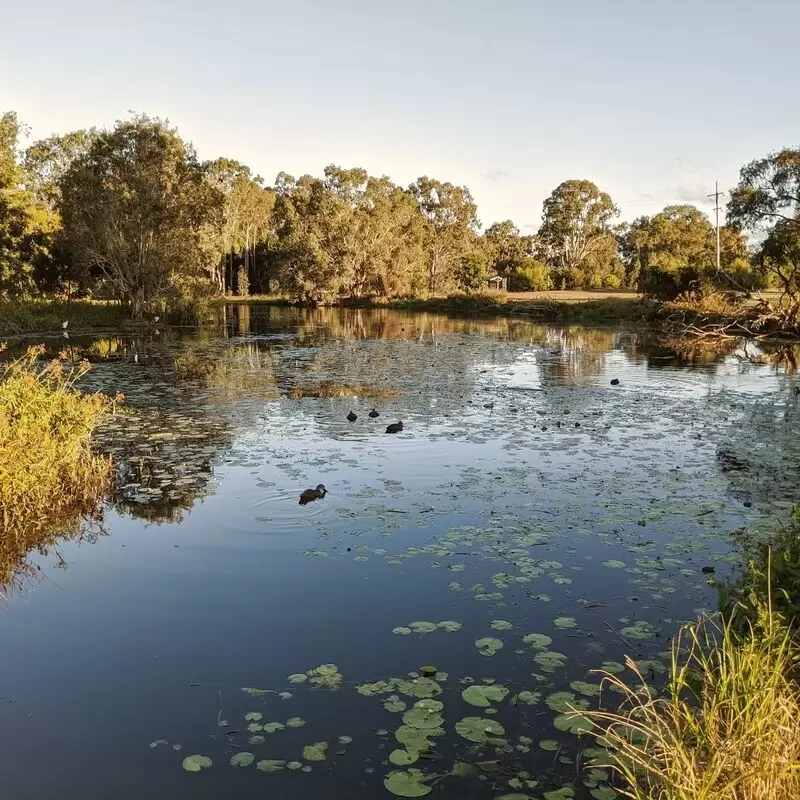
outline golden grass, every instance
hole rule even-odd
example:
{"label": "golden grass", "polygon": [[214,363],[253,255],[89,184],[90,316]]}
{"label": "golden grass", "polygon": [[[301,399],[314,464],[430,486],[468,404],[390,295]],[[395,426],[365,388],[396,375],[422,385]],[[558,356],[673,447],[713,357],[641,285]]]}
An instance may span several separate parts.
{"label": "golden grass", "polygon": [[88,363],[68,364],[59,358],[41,366],[39,360],[45,348],[31,347],[24,356],[8,363],[0,373],[0,583],[8,582],[25,565],[27,553],[34,548],[44,549],[61,534],[75,534],[80,517],[95,512],[110,483],[112,472],[110,460],[94,454],[91,447],[91,433],[101,419],[121,398],[112,399],[100,394],[87,395],[77,390],[76,383],[89,369]]}
{"label": "golden grass", "polygon": [[673,647],[670,683],[664,697],[655,697],[631,659],[627,662],[642,684],[632,688],[616,675],[604,674],[603,685],[611,684],[624,695],[624,703],[618,712],[596,711],[580,712],[593,722],[600,742],[608,748],[612,758],[602,765],[611,768],[621,780],[617,792],[634,800],[797,800],[800,796],[800,689],[794,679],[799,662],[797,645],[787,628],[769,605],[761,608],[758,623],[748,622],[743,633],[736,632],[733,618],[718,624],[707,620],[682,629]]}

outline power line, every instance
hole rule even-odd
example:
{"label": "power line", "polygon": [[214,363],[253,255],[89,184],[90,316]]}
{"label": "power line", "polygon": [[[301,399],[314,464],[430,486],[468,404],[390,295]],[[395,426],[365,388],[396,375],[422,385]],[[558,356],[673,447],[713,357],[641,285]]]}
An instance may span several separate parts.
{"label": "power line", "polygon": [[716,252],[716,267],[718,273],[721,267],[720,258],[720,236],[719,213],[721,209],[719,202],[720,196],[726,194],[719,191],[718,181],[715,181],[715,192],[706,196],[709,198],[714,199],[715,203],[714,211],[715,211]]}

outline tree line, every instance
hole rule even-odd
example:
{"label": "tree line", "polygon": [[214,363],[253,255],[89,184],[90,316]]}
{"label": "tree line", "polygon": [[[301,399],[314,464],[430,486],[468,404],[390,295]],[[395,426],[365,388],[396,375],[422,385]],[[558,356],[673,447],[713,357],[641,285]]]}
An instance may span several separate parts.
{"label": "tree line", "polygon": [[[222,294],[283,293],[305,302],[325,303],[347,298],[419,297],[482,289],[491,275],[506,278],[510,290],[630,288],[663,299],[714,288],[748,291],[775,284],[795,296],[800,255],[800,150],[786,149],[746,165],[728,206],[727,224],[720,229],[720,269],[716,268],[716,234],[707,216],[693,205],[676,205],[626,224],[611,197],[588,180],[565,180],[545,200],[538,233],[524,236],[510,219],[482,228],[470,189],[423,175],[406,188],[359,168],[327,167],[322,177],[279,174],[271,187],[241,162],[225,158],[201,162],[192,145],[165,121],[143,115],[132,116],[109,129],[85,129],[36,141],[23,150],[19,143],[24,131],[14,112],[0,114],[0,298],[55,292],[117,298],[127,304],[135,318],[151,310]],[[753,244],[746,233],[760,233]]]}

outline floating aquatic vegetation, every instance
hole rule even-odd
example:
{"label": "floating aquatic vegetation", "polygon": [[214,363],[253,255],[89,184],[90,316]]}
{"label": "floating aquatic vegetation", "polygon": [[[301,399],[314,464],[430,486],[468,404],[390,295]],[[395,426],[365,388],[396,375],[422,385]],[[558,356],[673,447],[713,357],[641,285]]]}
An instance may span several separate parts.
{"label": "floating aquatic vegetation", "polygon": [[257,762],[256,765],[256,769],[262,772],[271,773],[281,771],[286,765],[286,761],[284,760],[264,759]]}
{"label": "floating aquatic vegetation", "polygon": [[494,637],[482,637],[475,641],[475,645],[481,655],[489,657],[494,656],[504,645],[503,641]]}
{"label": "floating aquatic vegetation", "polygon": [[467,717],[456,723],[455,729],[457,733],[464,738],[477,743],[484,743],[503,736],[505,730],[502,725],[494,720],[481,717]]}
{"label": "floating aquatic vegetation", "polygon": [[231,757],[230,762],[231,766],[236,767],[246,767],[252,765],[255,760],[254,754],[249,752],[238,752]]}
{"label": "floating aquatic vegetation", "polygon": [[327,756],[328,742],[318,742],[313,744],[304,746],[302,756],[306,761],[317,762],[326,760]]}
{"label": "floating aquatic vegetation", "polygon": [[423,783],[431,778],[415,768],[407,771],[394,771],[389,773],[384,780],[384,785],[387,790],[396,796],[413,798],[425,796],[430,793],[431,788]]}
{"label": "floating aquatic vegetation", "polygon": [[634,639],[649,639],[656,635],[657,632],[653,625],[645,621],[641,620],[634,624],[623,628],[620,631],[621,635],[627,638]]}
{"label": "floating aquatic vegetation", "polygon": [[568,628],[573,628],[577,626],[576,620],[572,617],[559,617],[554,620],[554,625],[559,628],[565,629]]}
{"label": "floating aquatic vegetation", "polygon": [[514,627],[512,623],[505,620],[495,619],[490,623],[490,627],[494,630],[501,631],[506,631],[510,630]]}
{"label": "floating aquatic vegetation", "polygon": [[204,769],[212,767],[212,759],[203,755],[191,755],[183,759],[182,764],[183,769],[188,772],[199,772]]}
{"label": "floating aquatic vegetation", "polygon": [[566,664],[566,657],[564,654],[554,651],[543,650],[538,652],[534,656],[534,661],[539,664],[542,670],[546,672],[553,672],[558,669],[563,668]]}
{"label": "floating aquatic vegetation", "polygon": [[522,690],[517,696],[518,701],[527,705],[536,705],[541,699],[541,693],[527,690]]}
{"label": "floating aquatic vegetation", "polygon": [[529,633],[522,637],[522,641],[524,644],[528,644],[537,649],[544,650],[552,643],[552,638],[546,635],[537,633]]}
{"label": "floating aquatic vegetation", "polygon": [[388,757],[389,761],[396,766],[407,766],[416,762],[419,758],[419,752],[411,750],[398,749],[391,752]]}
{"label": "floating aquatic vegetation", "polygon": [[508,695],[509,691],[506,687],[494,684],[489,685],[473,685],[468,687],[462,691],[462,698],[468,703],[474,706],[481,707],[488,707],[493,703],[499,703]]}
{"label": "floating aquatic vegetation", "polygon": [[312,686],[316,688],[324,688],[330,690],[334,690],[338,689],[342,681],[343,677],[335,664],[324,664],[307,671],[307,675]]}
{"label": "floating aquatic vegetation", "polygon": [[[286,722],[286,727],[291,728],[298,728],[303,726],[307,723],[303,718],[299,717],[290,717]],[[266,725],[265,728],[266,731]]]}

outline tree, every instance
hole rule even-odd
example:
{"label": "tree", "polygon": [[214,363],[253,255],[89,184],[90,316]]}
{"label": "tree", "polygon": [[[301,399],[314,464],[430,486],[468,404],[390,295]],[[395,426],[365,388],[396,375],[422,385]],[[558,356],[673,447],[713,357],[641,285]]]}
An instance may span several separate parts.
{"label": "tree", "polygon": [[790,302],[790,318],[795,319],[800,311],[800,225],[795,224],[793,220],[781,219],[774,226],[763,242],[758,253],[758,261],[764,273],[772,277],[777,285]]}
{"label": "tree", "polygon": [[[253,175],[248,167],[233,159],[220,158],[203,165],[206,177],[224,196],[221,229],[221,248],[225,256],[213,271],[213,280],[222,294],[233,287],[235,273],[237,291],[240,295],[249,293],[249,287],[256,265],[256,248],[268,242],[272,232],[272,219],[276,193],[263,187],[261,178]],[[234,270],[238,262],[238,273]],[[248,288],[247,292],[243,291],[246,284]]]}
{"label": "tree", "polygon": [[449,291],[455,284],[456,267],[462,256],[473,250],[480,224],[477,215],[477,208],[467,187],[460,187],[423,176],[410,186],[409,190],[416,199],[427,224],[425,241],[428,273],[427,292],[433,294]]}
{"label": "tree", "polygon": [[561,280],[577,288],[603,284],[605,276],[619,271],[613,261],[616,251],[610,225],[613,218],[619,215],[619,211],[608,194],[600,191],[596,185],[586,180],[569,180],[560,184],[545,201],[538,237],[542,250],[542,254],[550,265],[558,270]]}
{"label": "tree", "polygon": [[113,130],[98,133],[86,153],[73,162],[61,181],[61,212],[66,238],[78,264],[85,270],[98,270],[115,296],[128,303],[133,317],[139,317],[150,307],[171,297],[212,290],[209,265],[219,262],[221,234],[218,228],[225,196],[206,179],[193,149],[165,122],[142,115],[117,123]]}
{"label": "tree", "polygon": [[456,278],[459,288],[466,290],[475,290],[485,286],[488,276],[487,262],[485,254],[479,251],[473,251],[462,256],[457,268]]}
{"label": "tree", "polygon": [[800,149],[785,148],[780,151],[771,153],[761,159],[754,160],[741,169],[739,185],[732,191],[727,210],[728,222],[746,230],[765,230],[781,221],[800,227]]}
{"label": "tree", "polygon": [[24,185],[24,173],[20,164],[18,140],[22,127],[13,111],[0,115],[0,295],[19,295],[36,289],[34,279],[36,267],[48,257],[50,244],[55,227],[54,221],[47,212],[34,198]]}
{"label": "tree", "polygon": [[532,258],[524,258],[515,265],[509,276],[509,290],[518,292],[539,291],[547,291],[553,288],[553,280],[547,265]]}
{"label": "tree", "polygon": [[496,274],[505,277],[509,277],[514,268],[529,255],[529,243],[526,238],[522,237],[519,230],[510,219],[492,224],[483,234],[483,244],[489,266]]}

